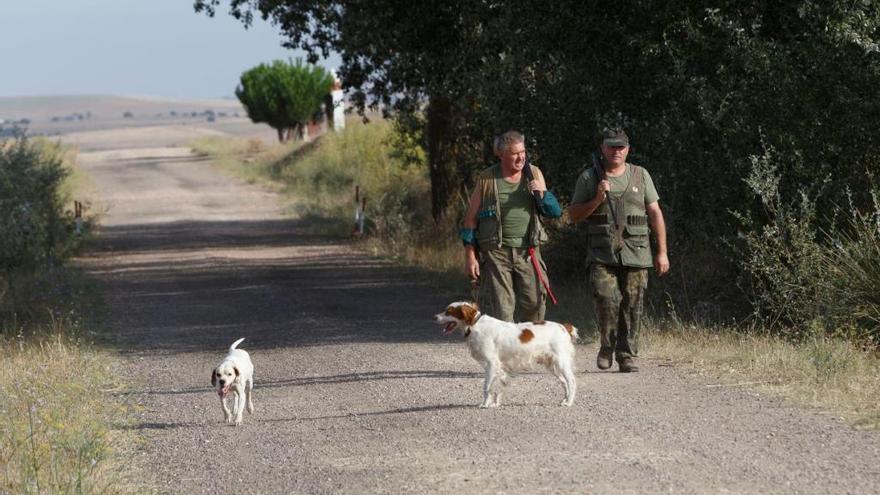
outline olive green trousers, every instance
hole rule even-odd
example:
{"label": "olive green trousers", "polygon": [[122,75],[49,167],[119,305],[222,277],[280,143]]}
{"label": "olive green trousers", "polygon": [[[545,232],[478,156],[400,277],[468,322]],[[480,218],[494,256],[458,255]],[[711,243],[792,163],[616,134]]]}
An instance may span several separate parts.
{"label": "olive green trousers", "polygon": [[[546,292],[537,275],[528,254],[528,248],[501,247],[496,249],[480,251],[480,285],[478,302],[483,313],[504,321],[544,321],[546,298]],[[546,269],[540,254],[540,250],[536,248],[535,253],[546,281]]]}

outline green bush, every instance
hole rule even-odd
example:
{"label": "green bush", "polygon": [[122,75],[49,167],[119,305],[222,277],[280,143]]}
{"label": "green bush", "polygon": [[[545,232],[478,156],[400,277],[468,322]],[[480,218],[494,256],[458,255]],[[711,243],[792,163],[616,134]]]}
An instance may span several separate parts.
{"label": "green bush", "polygon": [[750,298],[755,319],[764,326],[800,340],[816,334],[818,328],[830,335],[840,335],[873,347],[880,341],[880,197],[876,187],[872,192],[874,203],[873,211],[861,212],[854,206],[850,194],[847,206],[839,205],[820,211],[815,198],[829,195],[829,188],[823,184],[798,191],[793,199],[782,194],[779,186],[784,179],[778,169],[775,151],[768,147],[763,155],[751,157],[751,173],[745,181],[761,204],[757,214],[748,215],[736,213],[743,228],[735,248],[742,273],[741,285]]}
{"label": "green bush", "polygon": [[850,207],[849,221],[830,238],[828,246],[822,251],[823,269],[827,282],[829,300],[834,302],[831,315],[835,320],[838,328],[856,331],[855,337],[875,348],[880,344],[880,191],[875,187],[872,191],[874,202],[874,211],[862,212]]}
{"label": "green bush", "polygon": [[64,196],[62,187],[69,174],[63,163],[63,155],[59,146],[39,141],[32,141],[25,138],[18,138],[0,143],[0,317],[5,313],[17,313],[28,306],[32,298],[29,294],[43,292],[34,289],[42,278],[40,274],[52,269],[71,253],[74,243],[71,214],[63,210]]}

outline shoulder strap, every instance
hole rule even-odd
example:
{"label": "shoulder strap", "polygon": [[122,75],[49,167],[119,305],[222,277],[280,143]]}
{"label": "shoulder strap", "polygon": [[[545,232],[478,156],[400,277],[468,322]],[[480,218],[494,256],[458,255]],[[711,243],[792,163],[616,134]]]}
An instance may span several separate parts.
{"label": "shoulder strap", "polygon": [[642,167],[635,165],[631,165],[632,169],[631,174],[631,186],[641,189],[643,188],[644,180],[644,170]]}

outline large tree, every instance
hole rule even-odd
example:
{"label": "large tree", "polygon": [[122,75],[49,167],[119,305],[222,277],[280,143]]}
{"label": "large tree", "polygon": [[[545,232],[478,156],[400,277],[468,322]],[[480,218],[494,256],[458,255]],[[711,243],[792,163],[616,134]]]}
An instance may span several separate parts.
{"label": "large tree", "polygon": [[[315,57],[335,51],[342,55],[340,73],[355,103],[395,109],[422,130],[429,155],[435,217],[439,217],[476,168],[486,165],[484,148],[493,135],[514,127],[525,132],[529,151],[563,200],[570,194],[603,125],[626,125],[634,141],[633,160],[650,168],[669,216],[671,252],[681,270],[676,292],[694,301],[731,295],[736,268],[723,265],[740,226],[731,211],[761,211],[744,179],[749,175],[754,157],[772,148],[780,176],[780,189],[790,196],[802,191],[819,201],[821,211],[845,200],[846,189],[852,190],[856,205],[870,206],[871,197],[863,184],[865,175],[880,173],[880,17],[878,0],[793,0],[773,3],[762,0],[719,0],[714,2],[629,0],[615,3],[566,0],[407,2],[387,0],[230,0],[231,14],[248,23],[255,14],[274,21],[283,30],[287,46],[306,49]],[[197,0],[196,9],[212,12],[220,0]]]}
{"label": "large tree", "polygon": [[[495,62],[492,58],[483,57],[481,28],[497,10],[479,2],[443,2],[325,1],[231,0],[230,13],[249,25],[255,13],[275,22],[287,38],[284,44],[292,48],[304,48],[313,62],[335,50],[343,57],[339,73],[354,103],[361,109],[380,106],[384,109],[412,115],[428,105],[425,147],[428,152],[432,190],[432,207],[436,220],[443,216],[451,198],[469,178],[474,161],[474,142],[457,140],[466,125],[464,107],[472,103],[462,100],[471,89],[470,82],[483,66]],[[195,9],[213,15],[219,0],[196,0]]]}
{"label": "large tree", "polygon": [[332,83],[332,76],[320,66],[304,65],[301,59],[297,59],[295,63],[277,60],[270,64],[261,64],[243,73],[236,91],[236,95],[243,105],[252,121],[269,125],[278,131],[279,141],[284,142],[293,128],[301,137],[304,129],[309,121],[319,110]]}

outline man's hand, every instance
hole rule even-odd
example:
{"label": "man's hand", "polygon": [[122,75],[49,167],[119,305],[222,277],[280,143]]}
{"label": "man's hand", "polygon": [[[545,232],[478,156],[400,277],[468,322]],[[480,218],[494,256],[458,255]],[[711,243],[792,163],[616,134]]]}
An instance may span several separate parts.
{"label": "man's hand", "polygon": [[477,260],[473,249],[466,249],[465,259],[465,274],[472,280],[478,280],[480,273],[479,264]]}
{"label": "man's hand", "polygon": [[537,177],[528,183],[528,187],[531,193],[539,192],[543,195],[546,190],[546,185],[542,177]]}
{"label": "man's hand", "polygon": [[530,193],[539,192],[539,197],[543,197],[543,193],[547,190],[546,187],[546,183],[542,173],[539,172],[534,175],[533,180],[529,181],[528,186]]}
{"label": "man's hand", "polygon": [[606,179],[600,181],[597,187],[597,196],[600,196],[602,202],[605,200],[606,196],[611,190],[611,186],[610,182]]}
{"label": "man's hand", "polygon": [[664,253],[657,253],[654,258],[654,266],[659,276],[664,276],[669,270],[670,266],[667,255],[664,251]]}

